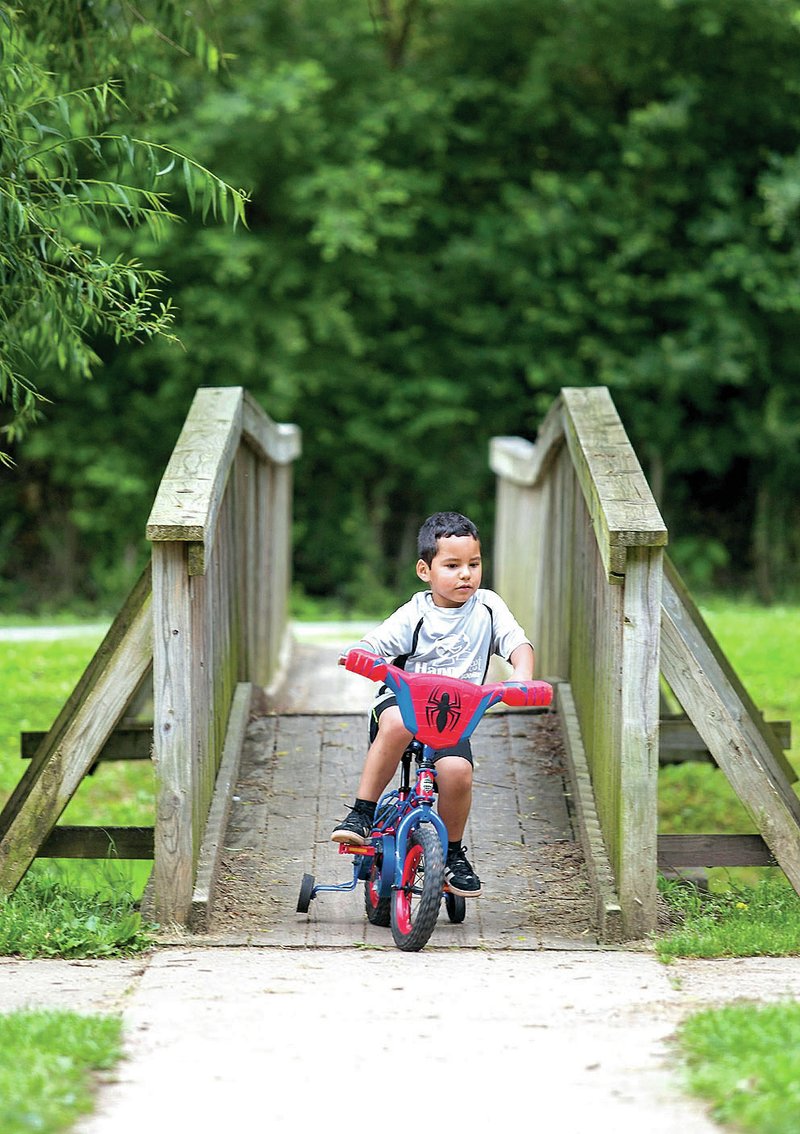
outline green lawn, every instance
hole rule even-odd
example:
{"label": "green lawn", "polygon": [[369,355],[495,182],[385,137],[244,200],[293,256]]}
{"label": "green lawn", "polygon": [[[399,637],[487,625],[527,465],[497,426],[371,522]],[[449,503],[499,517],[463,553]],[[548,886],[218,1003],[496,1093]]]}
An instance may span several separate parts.
{"label": "green lawn", "polygon": [[110,1071],[122,1056],[122,1024],[119,1016],[84,1016],[69,1012],[41,1011],[23,1011],[5,1015],[0,1014],[0,1130],[5,1134],[60,1134],[70,1129],[80,1117],[92,1111],[96,1075]]}

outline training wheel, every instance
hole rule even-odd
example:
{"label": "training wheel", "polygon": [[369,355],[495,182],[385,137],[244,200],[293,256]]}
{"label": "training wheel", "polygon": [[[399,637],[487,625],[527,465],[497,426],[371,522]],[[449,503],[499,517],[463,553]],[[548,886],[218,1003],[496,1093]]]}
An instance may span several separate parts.
{"label": "training wheel", "polygon": [[298,913],[307,913],[312,899],[315,881],[314,876],[307,873],[303,875],[296,909]]}
{"label": "training wheel", "polygon": [[466,901],[463,896],[457,895],[450,892],[445,892],[445,900],[446,912],[451,923],[460,924],[465,920],[466,910]]}

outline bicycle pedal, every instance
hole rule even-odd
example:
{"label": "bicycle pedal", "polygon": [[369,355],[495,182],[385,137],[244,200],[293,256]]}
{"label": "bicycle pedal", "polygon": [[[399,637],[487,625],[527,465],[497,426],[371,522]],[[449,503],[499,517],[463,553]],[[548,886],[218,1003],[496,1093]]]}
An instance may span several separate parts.
{"label": "bicycle pedal", "polygon": [[339,843],[339,854],[354,854],[366,856],[374,856],[376,852],[375,846],[360,844]]}

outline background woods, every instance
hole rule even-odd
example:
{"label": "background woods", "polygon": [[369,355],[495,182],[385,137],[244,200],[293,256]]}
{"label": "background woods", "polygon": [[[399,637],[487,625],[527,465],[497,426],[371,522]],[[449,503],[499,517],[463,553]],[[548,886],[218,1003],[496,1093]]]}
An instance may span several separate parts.
{"label": "background woods", "polygon": [[[544,411],[562,386],[607,385],[658,498],[679,566],[691,583],[753,587],[765,600],[789,592],[800,558],[800,411],[798,315],[800,300],[800,21],[790,0],[493,0],[263,0],[229,0],[187,24],[162,0],[120,40],[110,5],[70,3],[71,22],[47,24],[59,4],[22,5],[18,57],[64,80],[59,92],[115,79],[127,98],[114,128],[188,155],[212,180],[176,167],[164,174],[165,205],[181,222],[159,226],[109,207],[88,218],[76,204],[53,215],[76,244],[112,263],[144,265],[151,314],[165,305],[175,323],[124,333],[103,318],[71,321],[87,353],[79,362],[59,349],[63,328],[32,313],[17,371],[49,398],[39,422],[6,445],[16,464],[0,471],[0,599],[16,610],[54,600],[114,601],[132,584],[146,552],[142,535],[155,488],[197,386],[243,384],[276,419],[299,423],[306,441],[296,472],[296,579],[306,593],[378,610],[414,584],[408,572],[417,522],[434,507],[458,505],[491,530],[494,489],[486,452],[493,434],[534,436]],[[87,184],[90,164],[112,181],[120,152],[108,143],[77,158],[77,178]],[[246,226],[214,223],[214,213],[231,185],[247,191]],[[79,17],[91,13],[96,35],[86,38]],[[8,145],[0,154],[0,178],[10,173]],[[43,125],[57,129],[58,101]]]}

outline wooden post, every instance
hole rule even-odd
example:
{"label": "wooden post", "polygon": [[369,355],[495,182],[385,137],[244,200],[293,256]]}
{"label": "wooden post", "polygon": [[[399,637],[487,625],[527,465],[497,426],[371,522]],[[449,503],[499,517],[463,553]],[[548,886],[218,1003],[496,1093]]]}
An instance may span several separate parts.
{"label": "wooden post", "polygon": [[154,916],[162,923],[185,923],[189,914],[194,881],[196,832],[194,822],[195,792],[203,730],[201,714],[205,698],[202,683],[205,663],[199,617],[196,613],[195,579],[188,575],[188,553],[185,543],[155,543],[153,547],[154,693],[154,744],[158,789],[153,880]]}

